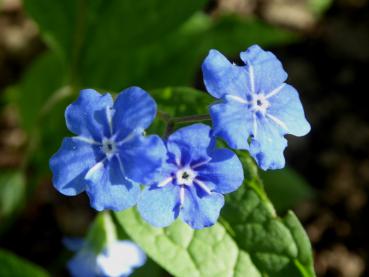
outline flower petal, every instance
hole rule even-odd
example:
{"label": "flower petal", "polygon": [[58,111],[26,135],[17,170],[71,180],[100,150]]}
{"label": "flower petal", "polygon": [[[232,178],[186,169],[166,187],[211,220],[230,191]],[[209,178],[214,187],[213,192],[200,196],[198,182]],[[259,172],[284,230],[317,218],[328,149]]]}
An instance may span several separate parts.
{"label": "flower petal", "polygon": [[255,90],[254,92],[257,93],[261,91],[265,93],[269,92],[276,88],[280,85],[286,80],[288,75],[283,68],[281,63],[274,54],[268,51],[265,51],[257,45],[250,46],[245,52],[241,52],[240,57],[245,62],[249,77],[249,82],[253,82]]}
{"label": "flower petal", "polygon": [[156,115],[156,104],[154,100],[147,92],[142,89],[138,87],[130,87],[119,94],[116,99],[114,105],[114,111],[113,122],[114,132],[118,133],[118,140],[123,138],[129,134],[134,128],[144,129],[148,128],[154,119]]}
{"label": "flower petal", "polygon": [[243,149],[247,150],[249,148],[248,139],[252,131],[252,116],[251,112],[247,110],[246,106],[244,104],[232,102],[226,103],[220,103],[214,104],[210,106],[210,114],[212,119],[213,125],[213,135],[220,137],[226,141],[229,147],[236,149]]}
{"label": "flower petal", "polygon": [[73,237],[65,237],[63,240],[63,244],[69,251],[76,252],[82,249],[85,245],[85,240],[81,238]]}
{"label": "flower petal", "polygon": [[268,111],[271,115],[281,121],[286,125],[287,129],[286,133],[291,134],[297,136],[303,136],[307,134],[310,130],[310,125],[306,119],[302,105],[299,98],[298,92],[290,85],[286,84],[280,91],[280,92],[272,96],[268,100],[271,105]]}
{"label": "flower petal", "polygon": [[72,277],[86,277],[95,276],[99,274],[99,271],[96,262],[96,256],[92,251],[82,250],[77,253],[68,263],[68,269]]}
{"label": "flower petal", "polygon": [[182,165],[186,165],[192,161],[198,161],[203,160],[208,158],[208,151],[212,149],[215,145],[215,140],[210,137],[210,127],[204,124],[199,123],[184,127],[176,131],[176,132],[169,136],[167,143],[168,152],[174,154],[175,157],[180,160]]}
{"label": "flower petal", "polygon": [[198,168],[199,178],[206,183],[211,183],[210,187],[212,187],[213,191],[224,194],[229,193],[234,191],[243,183],[244,177],[242,165],[240,161],[235,153],[228,149],[218,149],[211,153],[211,161],[208,163]]}
{"label": "flower petal", "polygon": [[144,220],[153,225],[157,227],[164,227],[170,225],[178,216],[180,210],[179,201],[179,188],[171,183],[170,183],[165,186],[160,188],[156,187],[146,187],[142,192],[139,198],[137,206],[139,212]]}
{"label": "flower petal", "polygon": [[181,212],[182,219],[189,225],[194,229],[200,229],[211,226],[216,223],[219,216],[220,211],[224,204],[224,199],[223,195],[218,193],[214,192],[207,196],[199,197],[198,198],[196,190],[193,186],[191,189],[185,191],[185,194],[183,208]]}
{"label": "flower petal", "polygon": [[164,143],[160,137],[156,135],[152,135],[145,137],[143,135],[139,135],[120,146],[119,154],[124,172],[127,177],[138,183],[145,184],[152,183],[159,172],[161,166],[165,160],[167,152]]}
{"label": "flower petal", "polygon": [[140,267],[144,264],[146,260],[146,256],[142,250],[135,244],[130,241],[126,240],[124,241],[116,241],[107,246],[102,253],[97,256],[97,264],[100,270],[104,276],[110,276],[115,277],[124,276],[128,276],[133,273],[134,268]]}
{"label": "flower petal", "polygon": [[59,150],[51,157],[49,165],[53,175],[53,179],[52,181],[55,188],[64,195],[73,196],[78,194],[85,190],[86,184],[84,178],[87,172],[98,160],[102,158],[102,153],[99,153],[98,147],[81,140],[77,137],[72,138],[65,138]]}
{"label": "flower petal", "polygon": [[257,124],[257,132],[255,137],[251,139],[250,149],[250,153],[255,159],[260,168],[264,170],[273,169],[279,169],[285,167],[285,160],[283,152],[287,145],[287,140],[283,136],[283,134],[280,128],[276,126],[268,119],[263,117],[258,119]]}
{"label": "flower petal", "polygon": [[247,85],[248,81],[246,71],[242,67],[232,64],[228,61],[226,57],[216,50],[210,50],[209,54],[205,59],[202,65],[202,69],[204,81],[207,90],[213,97],[218,98],[223,98],[227,94],[237,96],[246,99],[246,93],[248,89]]}
{"label": "flower petal", "polygon": [[118,211],[126,209],[135,205],[140,191],[140,185],[129,180],[122,173],[117,157],[113,157],[110,161],[105,160],[104,165],[98,168],[92,173],[85,177],[88,183],[86,191],[90,199],[91,206],[97,210],[100,211],[107,209]]}
{"label": "flower petal", "polygon": [[81,136],[94,139],[99,141],[104,136],[109,136],[109,127],[107,113],[114,103],[110,94],[106,94],[102,95],[91,89],[85,89],[80,92],[80,96],[75,102],[68,106],[65,112],[66,123],[69,130],[74,133]]}

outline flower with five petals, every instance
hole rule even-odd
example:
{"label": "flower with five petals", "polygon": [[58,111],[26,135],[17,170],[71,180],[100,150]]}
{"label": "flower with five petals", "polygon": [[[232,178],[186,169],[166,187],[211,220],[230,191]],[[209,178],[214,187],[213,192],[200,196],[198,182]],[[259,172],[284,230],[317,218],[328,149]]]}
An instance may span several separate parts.
{"label": "flower with five petals", "polygon": [[145,91],[137,87],[131,87],[120,93],[114,103],[110,94],[102,95],[91,89],[82,90],[78,99],[66,108],[65,116],[68,129],[78,136],[65,138],[59,150],[50,160],[50,167],[53,173],[53,185],[60,192],[70,197],[86,191],[90,199],[91,206],[100,211],[105,209],[122,210],[135,205],[140,191],[140,184],[152,179],[156,172],[161,166],[165,158],[166,150],[163,141],[156,135],[144,136],[144,131],[151,123],[156,115],[156,103]]}
{"label": "flower with five petals", "polygon": [[288,143],[283,135],[290,134],[301,137],[310,131],[310,126],[306,119],[297,91],[291,86],[285,83],[287,75],[278,59],[270,52],[262,50],[259,46],[253,45],[240,55],[245,65],[239,66],[231,63],[219,52],[212,49],[202,65],[205,86],[209,93],[220,101],[210,106],[210,113],[213,123],[213,134],[224,139],[231,148],[248,150],[263,170],[284,168],[285,163],[283,152]]}
{"label": "flower with five petals", "polygon": [[213,225],[217,220],[220,210],[224,204],[224,194],[235,191],[243,182],[243,168],[238,158],[231,150],[216,148],[214,138],[210,136],[210,127],[203,124],[194,124],[180,129],[170,135],[166,142],[168,154],[158,181],[145,188],[138,200],[137,207],[142,217],[152,225],[160,227],[168,226],[179,216],[194,229],[199,229]]}

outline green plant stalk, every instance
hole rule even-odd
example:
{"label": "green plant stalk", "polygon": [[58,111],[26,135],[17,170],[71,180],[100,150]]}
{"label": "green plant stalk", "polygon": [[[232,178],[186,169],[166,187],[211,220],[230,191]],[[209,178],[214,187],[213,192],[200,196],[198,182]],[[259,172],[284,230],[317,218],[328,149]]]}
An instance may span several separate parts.
{"label": "green plant stalk", "polygon": [[210,115],[206,114],[200,115],[193,115],[177,117],[172,117],[168,114],[164,112],[160,111],[159,110],[157,115],[159,119],[160,119],[166,123],[166,126],[163,137],[166,138],[172,133],[176,124],[185,123],[189,123],[206,121],[210,121],[211,119]]}

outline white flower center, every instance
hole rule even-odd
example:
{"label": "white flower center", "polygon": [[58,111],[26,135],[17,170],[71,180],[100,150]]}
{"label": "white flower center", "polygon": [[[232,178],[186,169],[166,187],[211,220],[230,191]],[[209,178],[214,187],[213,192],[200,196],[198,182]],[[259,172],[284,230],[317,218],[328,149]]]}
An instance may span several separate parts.
{"label": "white flower center", "polygon": [[107,157],[110,157],[116,153],[117,149],[117,147],[115,141],[111,140],[112,139],[108,139],[104,138],[102,144],[102,149],[104,153],[105,153]]}
{"label": "white flower center", "polygon": [[260,93],[253,96],[253,98],[251,102],[251,107],[252,111],[256,112],[260,112],[265,115],[267,111],[267,110],[271,105],[267,98],[264,94]]}
{"label": "white flower center", "polygon": [[197,175],[196,172],[191,169],[192,168],[186,167],[188,168],[182,168],[177,171],[176,174],[177,183],[180,185],[185,185],[189,186],[193,184],[193,182]]}

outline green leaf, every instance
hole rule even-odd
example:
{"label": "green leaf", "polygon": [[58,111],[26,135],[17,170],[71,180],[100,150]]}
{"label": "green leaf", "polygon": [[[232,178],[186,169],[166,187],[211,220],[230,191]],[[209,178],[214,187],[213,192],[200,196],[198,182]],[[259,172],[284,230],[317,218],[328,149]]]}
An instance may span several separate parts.
{"label": "green leaf", "polygon": [[[253,18],[246,18],[230,15],[226,15],[214,20],[204,39],[205,48],[216,48],[229,55],[237,54],[241,51],[244,51],[249,46],[253,44],[258,44],[264,47],[269,47],[277,45],[289,43],[294,41],[298,38],[296,33],[284,30],[268,24]],[[197,16],[200,17],[201,13]],[[207,20],[205,18],[201,20]]]}
{"label": "green leaf", "polygon": [[[207,0],[191,0],[183,1],[171,0],[167,1],[155,0],[144,0],[138,1],[132,0],[126,1],[117,0],[107,9],[106,13],[101,16],[96,29],[92,30],[91,40],[87,39],[88,43],[87,49],[82,53],[81,64],[82,83],[92,83],[93,86],[100,87],[106,87],[106,83],[115,90],[133,84],[143,81],[142,74],[144,70],[146,79],[149,76],[145,70],[148,64],[156,63],[157,56],[153,56],[149,57],[144,54],[148,45],[161,41],[183,24],[187,19],[204,6]],[[156,53],[156,55],[162,55],[162,53]],[[137,76],[141,76],[138,81]]]}
{"label": "green leaf", "polygon": [[[12,171],[2,171],[0,174],[0,222],[4,223],[6,219],[10,218],[23,204],[23,202],[26,190],[25,187],[25,181],[22,172],[18,171]],[[1,229],[4,226],[0,226]]]}
{"label": "green leaf", "polygon": [[238,155],[243,163],[245,175],[245,184],[235,192],[228,195],[226,199],[227,203],[223,210],[222,215],[223,219],[227,221],[237,243],[241,248],[246,250],[251,256],[254,263],[257,267],[262,269],[263,273],[273,276],[315,276],[313,265],[310,242],[303,228],[292,211],[289,211],[285,217],[279,218],[276,214],[273,205],[269,200],[265,192],[261,181],[257,174],[257,168],[250,156],[243,152],[239,152]]}
{"label": "green leaf", "polygon": [[269,197],[274,204],[277,211],[281,212],[285,212],[286,210],[294,208],[296,204],[300,203],[300,202],[311,198],[314,196],[314,192],[310,185],[295,171],[292,169],[287,167],[281,170],[259,171],[259,173],[265,185],[265,189]]}
{"label": "green leaf", "polygon": [[51,97],[64,85],[65,77],[65,71],[63,66],[57,56],[51,52],[46,52],[33,62],[27,70],[18,86],[9,91],[10,95],[7,97],[17,105],[21,118],[21,125],[29,132],[34,131],[36,124],[40,124],[41,116],[47,107],[46,106]]}
{"label": "green leaf", "polygon": [[[174,30],[196,11],[204,6],[206,0],[191,0],[183,1],[169,0],[165,1],[157,0],[143,0],[139,1],[131,0],[77,0],[57,0],[53,1],[45,0],[25,0],[26,11],[37,21],[45,41],[63,57],[64,57],[71,69],[71,80],[81,76],[74,76],[78,71],[85,75],[81,78],[93,81],[98,76],[102,78],[106,77],[111,80],[110,75],[120,78],[124,77],[119,70],[121,64],[126,67],[130,54],[130,50],[147,44],[154,40],[159,39]],[[94,82],[91,86],[101,87],[100,79]],[[130,70],[136,70],[133,66]]]}
{"label": "green leaf", "polygon": [[[113,74],[119,74],[120,81],[123,77],[133,83],[139,83],[145,87],[179,86],[188,85],[192,83],[196,74],[199,70],[202,61],[207,55],[209,50],[213,48],[218,49],[226,55],[238,55],[239,51],[244,51],[247,47],[253,44],[259,44],[265,47],[286,43],[296,40],[297,36],[293,33],[282,30],[253,19],[244,19],[234,16],[223,16],[219,18],[213,18],[202,13],[197,13],[179,29],[158,41],[130,51],[129,57],[125,57],[125,62],[118,65],[119,70]],[[111,73],[107,78],[115,78]],[[112,79],[109,83],[115,83]]]}
{"label": "green leaf", "polygon": [[248,46],[255,43],[268,46],[291,41],[295,36],[290,33],[251,19],[247,20],[232,16],[223,16],[219,18],[213,18],[200,12],[207,0],[170,1],[150,0],[135,1],[131,0],[94,0],[90,1],[58,0],[54,1],[42,0],[26,0],[25,5],[27,10],[39,25],[45,41],[63,57],[69,69],[69,81],[74,85],[93,87],[107,88],[118,91],[125,87],[136,84],[147,88],[168,86],[189,85],[193,80],[198,67],[210,48],[216,48],[232,56]]}
{"label": "green leaf", "polygon": [[159,277],[168,276],[168,274],[159,266],[152,260],[151,259],[147,259],[146,263],[141,267],[135,269],[131,276],[134,277]]}
{"label": "green leaf", "polygon": [[0,276],[23,277],[45,277],[50,275],[40,267],[27,261],[23,259],[18,257],[10,252],[6,251],[7,250],[0,249]]}
{"label": "green leaf", "polygon": [[[163,268],[162,268],[156,263],[151,259],[148,257],[144,265],[141,267],[135,269],[131,276],[134,277],[159,277],[166,276],[168,275]],[[118,240],[130,240],[130,238],[120,224],[118,224],[115,217],[113,217],[114,224],[116,228]]]}
{"label": "green leaf", "polygon": [[208,112],[208,106],[215,100],[209,94],[199,90],[187,87],[167,87],[163,89],[158,89],[150,91],[150,95],[155,99],[158,105],[158,110],[163,111],[173,116],[182,116],[198,114],[203,114]]}
{"label": "green leaf", "polygon": [[115,226],[109,213],[110,212],[104,211],[106,212],[99,213],[90,227],[88,233],[86,237],[86,246],[93,249],[96,253],[100,253],[108,243],[113,242],[117,240],[117,231]]}
{"label": "green leaf", "polygon": [[[200,114],[206,114],[207,112],[208,106],[212,103],[214,99],[205,92],[190,88],[186,87],[169,87],[162,89],[157,89],[149,92],[150,94],[155,100],[158,106],[158,111],[167,113],[170,117],[178,116],[182,116]],[[152,133],[163,134],[165,127],[165,123],[161,120],[157,118],[147,131],[148,133]],[[180,127],[179,123],[178,125],[174,127]]]}
{"label": "green leaf", "polygon": [[308,3],[310,10],[317,15],[321,15],[333,4],[333,0],[309,0]]}
{"label": "green leaf", "polygon": [[131,209],[116,214],[118,220],[132,239],[140,245],[151,258],[166,269],[167,271],[176,276],[261,276],[257,269],[253,266],[247,253],[239,250],[236,244],[223,226],[219,224],[207,229],[200,231],[195,231],[183,223],[178,220],[167,228],[155,228],[142,221],[138,213],[135,210]]}
{"label": "green leaf", "polygon": [[[144,222],[136,211],[131,209],[116,214],[117,219],[128,235],[142,247],[152,259],[172,274],[177,276],[288,276],[294,277],[299,276],[309,277],[315,276],[309,239],[293,212],[288,212],[286,216],[282,218],[277,216],[274,209],[265,192],[253,160],[243,152],[239,152],[245,171],[245,182],[242,187],[235,192],[227,195],[227,200],[222,212],[220,221],[211,228],[195,231],[179,220],[167,228],[155,228]],[[162,91],[156,91],[153,95],[159,100],[159,105],[165,106],[167,102],[174,101],[173,107],[179,101],[185,105],[196,105],[193,101],[203,104],[208,101],[208,95],[199,92],[182,88],[168,89],[168,96]],[[183,115],[180,109],[173,108],[170,112],[172,116]],[[196,95],[187,102],[178,95]],[[202,111],[206,108],[199,105],[198,109]]]}
{"label": "green leaf", "polygon": [[75,90],[73,91],[71,87],[65,86],[66,82],[66,73],[65,68],[58,57],[52,51],[47,51],[35,60],[26,71],[19,84],[6,90],[8,102],[16,107],[20,116],[20,122],[22,126],[26,131],[29,137],[28,146],[25,157],[26,159],[30,158],[35,167],[34,176],[41,172],[44,173],[49,171],[48,166],[48,161],[50,157],[57,149],[60,145],[62,138],[68,134],[65,126],[64,113],[66,107],[74,96]]}

